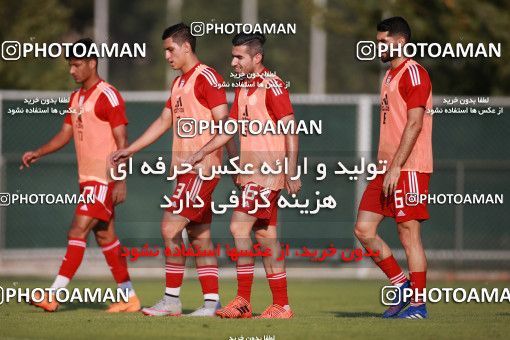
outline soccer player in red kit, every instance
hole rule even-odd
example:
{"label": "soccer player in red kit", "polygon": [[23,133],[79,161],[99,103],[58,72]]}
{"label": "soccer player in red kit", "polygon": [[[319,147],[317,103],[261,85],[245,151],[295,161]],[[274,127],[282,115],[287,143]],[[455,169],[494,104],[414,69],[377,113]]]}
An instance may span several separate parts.
{"label": "soccer player in red kit", "polygon": [[[114,164],[123,161],[152,143],[173,126],[172,167],[182,168],[181,164],[213,137],[210,133],[198,134],[192,137],[181,134],[185,129],[179,126],[181,118],[187,120],[193,119],[197,124],[199,120],[220,121],[227,118],[228,112],[225,90],[220,85],[223,81],[222,77],[213,69],[201,63],[195,53],[196,38],[192,35],[188,26],[182,23],[167,28],[162,35],[165,57],[172,68],[181,71],[182,75],[175,79],[171,88],[171,94],[159,118],[135,141],[128,147],[113,154],[111,158]],[[210,180],[202,180],[195,171],[178,176],[175,191],[171,198],[173,205],[164,212],[161,229],[166,246],[172,249],[180,247],[183,241],[182,232],[185,227],[192,245],[203,250],[213,250],[210,231],[212,216],[211,204],[212,194],[219,180],[217,176]],[[182,256],[172,256],[166,258],[166,286],[164,297],[152,307],[142,309],[143,313],[150,316],[181,315],[182,307],[179,296],[184,274],[186,257]],[[218,269],[216,257],[196,257],[197,270],[204,297],[204,305],[188,316],[214,316],[215,311],[220,308],[218,289]],[[208,175],[212,174],[212,166],[220,166],[222,162],[222,149],[219,149],[208,157],[204,158],[200,164],[204,174]],[[204,202],[203,208],[193,207],[189,203],[180,212],[174,214],[188,198],[195,204],[197,196]],[[230,153],[235,153],[235,145],[231,143],[227,148]]]}
{"label": "soccer player in red kit", "polygon": [[[126,184],[122,181],[113,181],[109,175],[108,157],[110,153],[127,145],[125,105],[120,93],[111,85],[99,78],[97,71],[97,58],[69,56],[70,74],[82,87],[71,94],[69,105],[69,112],[66,116],[60,132],[47,143],[36,150],[26,152],[22,157],[23,166],[28,167],[42,157],[61,149],[74,137],[78,166],[80,191],[84,198],[93,197],[93,202],[82,203],[78,204],[68,235],[68,244],[66,253],[57,276],[51,288],[57,289],[66,287],[76,272],[82,261],[86,247],[87,237],[92,229],[97,242],[101,248],[119,288],[129,290],[129,301],[110,304],[107,312],[132,312],[140,310],[140,303],[134,292],[128,272],[126,258],[121,256],[121,246],[114,229],[114,206],[124,201],[126,196]],[[59,303],[45,295],[43,302],[32,304],[51,312],[56,311]],[[83,45],[86,52],[91,48],[92,40],[87,38],[75,42]]]}
{"label": "soccer player in red kit", "polygon": [[[386,275],[392,284],[402,290],[410,287],[416,292],[423,292],[426,285],[427,262],[421,240],[421,223],[429,218],[426,202],[421,202],[420,195],[428,194],[429,179],[433,169],[432,146],[432,117],[429,111],[432,107],[432,91],[430,78],[426,70],[414,60],[388,53],[381,54],[381,61],[390,63],[390,68],[384,76],[381,87],[380,136],[378,154],[378,161],[387,161],[387,172],[378,176],[368,184],[361,200],[354,232],[363,246],[380,251],[380,256],[373,259]],[[377,233],[377,228],[384,217],[391,217],[395,219],[400,240],[405,250],[409,270],[410,280],[406,277],[401,268],[394,258],[390,249]],[[410,41],[411,31],[407,21],[399,16],[380,21],[377,27],[377,39],[380,44],[392,45],[396,48],[398,44],[402,46]],[[409,302],[402,298],[382,314],[384,318],[396,317],[418,319],[427,318],[427,311],[423,301],[414,294]],[[409,308],[403,310],[409,303]]]}
{"label": "soccer player in red kit", "polygon": [[[241,200],[243,204],[235,209],[233,213],[230,228],[237,249],[244,252],[252,249],[251,233],[253,229],[257,241],[264,248],[269,248],[274,256],[262,258],[274,302],[258,317],[287,319],[294,316],[288,301],[286,272],[284,262],[276,259],[280,249],[277,232],[278,199],[281,189],[286,188],[289,194],[296,194],[301,188],[301,179],[291,179],[296,173],[298,149],[298,136],[294,134],[253,134],[246,131],[239,135],[240,140],[241,168],[250,163],[256,173],[237,175],[237,182],[242,187]],[[236,73],[255,76],[244,80],[244,87],[236,88],[235,97],[229,118],[241,122],[253,120],[274,125],[279,120],[286,124],[294,120],[294,115],[288,92],[282,80],[271,74],[263,64],[265,36],[257,34],[238,34],[233,38],[232,59],[231,65]],[[253,315],[250,301],[254,270],[254,257],[240,257],[237,262],[237,274],[238,286],[236,298],[215,314],[223,318],[249,318]],[[187,161],[191,164],[196,164],[232,139],[233,134],[217,135],[195,155]],[[260,170],[264,161],[275,169],[277,164],[283,164],[286,156],[289,160],[289,174],[263,175]],[[271,206],[252,212],[256,203],[262,205],[266,200]]]}

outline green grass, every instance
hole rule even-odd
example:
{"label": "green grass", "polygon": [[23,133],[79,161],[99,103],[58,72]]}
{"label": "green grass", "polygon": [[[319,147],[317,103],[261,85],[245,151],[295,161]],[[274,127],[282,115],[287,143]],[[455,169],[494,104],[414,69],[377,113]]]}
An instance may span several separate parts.
{"label": "green grass", "polygon": [[[393,338],[434,339],[508,338],[510,330],[510,303],[494,304],[460,304],[450,303],[432,304],[428,306],[430,319],[426,320],[384,320],[379,317],[384,308],[379,301],[379,292],[383,282],[367,281],[311,280],[291,280],[289,282],[289,294],[295,317],[291,320],[225,320],[216,318],[146,317],[139,313],[110,315],[104,312],[105,304],[71,304],[62,306],[57,313],[47,313],[26,304],[11,303],[0,305],[0,338],[104,339],[115,338],[130,339],[134,338],[143,339],[167,338],[176,339],[226,339],[243,336],[263,339],[264,335],[274,335],[276,339],[389,339]],[[162,297],[163,280],[135,280],[135,288],[144,305],[151,305]],[[201,294],[198,282],[186,279],[180,294],[186,313],[201,305]],[[256,280],[252,300],[254,312],[259,314],[271,301],[266,280]],[[48,280],[0,278],[0,285],[4,287],[44,287],[48,285]],[[505,287],[505,283],[456,283],[432,282],[429,287]],[[227,303],[235,294],[235,280],[221,280],[220,286],[222,301]],[[109,280],[74,280],[72,287],[114,287]]]}

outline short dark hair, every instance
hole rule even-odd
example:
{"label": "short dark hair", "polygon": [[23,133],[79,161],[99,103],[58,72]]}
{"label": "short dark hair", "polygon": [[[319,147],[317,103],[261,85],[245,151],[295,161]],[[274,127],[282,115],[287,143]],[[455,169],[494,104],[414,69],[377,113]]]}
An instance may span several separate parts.
{"label": "short dark hair", "polygon": [[256,34],[258,33],[252,34],[240,33],[235,35],[232,41],[233,46],[239,46],[244,45],[248,47],[249,53],[252,57],[258,53],[262,54],[262,61],[264,56],[264,51],[263,46],[266,40],[265,36],[262,34]]}
{"label": "short dark hair", "polygon": [[[91,47],[94,43],[94,41],[90,38],[83,38],[74,42],[69,50],[69,54],[65,57],[67,60],[72,59],[79,59],[77,60],[86,59],[92,59],[97,61],[98,59],[96,53],[89,54]],[[83,45],[84,47],[84,51],[81,49],[77,49],[77,51],[75,51],[75,45],[77,45],[78,44]],[[76,55],[75,52],[79,52]],[[80,52],[84,52],[85,53],[80,53]]]}
{"label": "short dark hair", "polygon": [[378,23],[377,27],[377,31],[382,32],[388,32],[388,35],[392,36],[395,35],[400,35],[404,37],[407,44],[411,39],[411,31],[410,27],[408,23],[404,18],[397,16],[398,17],[393,17],[385,19]]}
{"label": "short dark hair", "polygon": [[190,27],[182,22],[171,26],[165,29],[162,35],[162,41],[168,38],[172,38],[177,44],[181,45],[185,42],[188,42],[190,45],[193,53],[195,52],[196,42],[196,37],[193,35],[191,33]]}

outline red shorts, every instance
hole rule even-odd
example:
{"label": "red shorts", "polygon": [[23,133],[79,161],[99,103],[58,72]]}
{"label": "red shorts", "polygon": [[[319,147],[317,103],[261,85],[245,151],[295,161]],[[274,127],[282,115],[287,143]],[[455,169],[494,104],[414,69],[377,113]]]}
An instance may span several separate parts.
{"label": "red shorts", "polygon": [[[173,212],[180,209],[183,203],[185,205],[178,214],[192,222],[207,224],[210,224],[212,220],[212,212],[211,208],[212,194],[219,181],[219,178],[214,178],[210,180],[202,180],[197,174],[191,173],[187,173],[182,175],[178,175],[175,189],[171,199],[173,205],[165,210],[171,212]],[[204,202],[203,207],[199,208],[192,207],[193,203],[198,204],[197,196]]]}
{"label": "red shorts", "polygon": [[[270,225],[275,226],[277,225],[278,210],[278,198],[281,190],[277,190],[277,191],[266,188],[251,182],[242,187],[242,191],[239,197],[239,206],[235,208],[235,211],[242,212],[252,216],[257,217],[254,227],[265,227]],[[267,204],[263,198],[264,197],[270,203],[269,207],[264,208],[260,208],[256,211],[252,213],[248,212],[255,208],[255,201],[260,205]]]}
{"label": "red shorts", "polygon": [[96,181],[89,181],[80,183],[80,193],[87,202],[88,197],[93,197],[94,203],[79,203],[76,208],[75,214],[88,216],[107,222],[114,216],[114,208],[112,196],[112,193],[115,182],[111,182],[107,185]]}
{"label": "red shorts", "polygon": [[429,219],[429,215],[426,199],[420,199],[420,195],[428,195],[430,175],[430,173],[421,173],[414,171],[401,171],[400,177],[393,195],[389,197],[384,197],[383,187],[384,175],[377,175],[368,185],[364,193],[359,206],[359,210],[369,211],[395,219],[397,223],[413,220],[423,221]]}

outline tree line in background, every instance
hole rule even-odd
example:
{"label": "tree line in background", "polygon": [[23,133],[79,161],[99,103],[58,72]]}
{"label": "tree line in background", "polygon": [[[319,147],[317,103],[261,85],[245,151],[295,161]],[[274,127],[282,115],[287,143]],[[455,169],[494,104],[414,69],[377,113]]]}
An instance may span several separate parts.
{"label": "tree line in background", "polygon": [[[359,1],[328,0],[325,8],[317,7],[312,0],[258,0],[258,22],[292,22],[297,24],[297,34],[289,36],[269,36],[266,45],[266,65],[286,81],[290,81],[291,93],[304,93],[308,92],[310,49],[310,24],[312,15],[323,15],[323,27],[327,34],[327,64],[326,93],[374,93],[378,91],[381,65],[378,61],[361,62],[356,59],[355,47],[358,40],[375,40],[377,22],[386,17],[397,15],[405,17],[411,25],[414,42],[463,43],[502,43],[502,57],[487,59],[418,59],[430,72],[435,93],[463,95],[510,95],[510,65],[508,58],[510,47],[510,1],[445,0],[417,1],[379,1],[375,0]],[[112,59],[109,64],[109,80],[121,90],[168,90],[166,75],[167,66],[161,44],[161,32],[173,22],[167,22],[167,0],[142,2],[134,1],[110,0],[109,42],[147,42],[147,57],[142,59]],[[85,36],[93,36],[93,1],[68,0],[26,1],[5,0],[0,2],[0,41],[13,40],[24,42],[71,42]],[[76,87],[68,73],[66,61],[62,58],[56,59],[29,58],[11,62],[1,61],[0,66],[0,89],[68,90]],[[181,16],[184,22],[198,21],[241,22],[241,1],[194,0],[184,1]],[[203,62],[214,67],[229,81],[231,37],[224,35],[210,35],[198,38],[197,52]]]}

